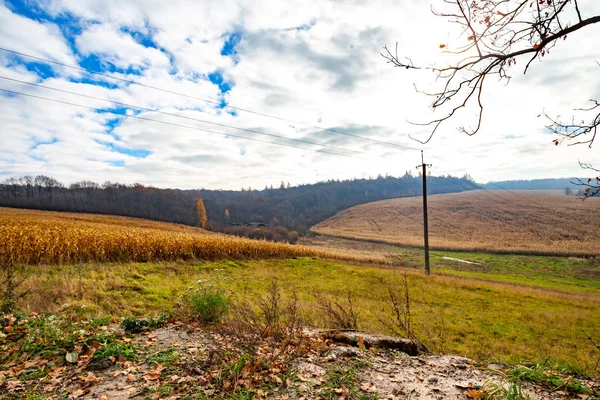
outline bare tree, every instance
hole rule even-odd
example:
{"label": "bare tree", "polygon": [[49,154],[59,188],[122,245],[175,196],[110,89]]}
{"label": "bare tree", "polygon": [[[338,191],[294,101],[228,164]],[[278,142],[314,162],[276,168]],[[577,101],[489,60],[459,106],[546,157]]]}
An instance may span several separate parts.
{"label": "bare tree", "polygon": [[[484,108],[482,97],[484,87],[489,78],[496,78],[505,83],[510,81],[509,68],[519,63],[523,66],[523,74],[527,73],[532,62],[543,59],[559,41],[566,40],[569,34],[600,22],[600,15],[583,16],[577,0],[442,0],[447,11],[439,11],[432,8],[434,15],[446,18],[460,27],[462,44],[450,50],[446,44],[439,45],[447,54],[457,61],[445,66],[428,66],[415,64],[409,56],[400,52],[397,43],[395,49],[384,47],[383,57],[394,66],[409,70],[428,70],[435,74],[442,87],[432,92],[418,91],[433,98],[432,108],[443,110],[443,116],[420,124],[432,127],[431,134],[423,143],[427,143],[441,124],[455,116],[458,111],[472,105],[477,109],[477,117],[472,127],[460,126],[459,130],[469,135],[477,133],[481,127]],[[596,100],[590,100],[591,106],[576,110],[587,114],[579,123],[573,119],[567,123],[557,118],[551,118],[544,112],[549,121],[547,128],[558,137],[553,141],[557,146],[564,140],[571,140],[570,145],[583,143],[592,146],[600,123],[600,103]],[[591,188],[587,193],[595,192]]]}

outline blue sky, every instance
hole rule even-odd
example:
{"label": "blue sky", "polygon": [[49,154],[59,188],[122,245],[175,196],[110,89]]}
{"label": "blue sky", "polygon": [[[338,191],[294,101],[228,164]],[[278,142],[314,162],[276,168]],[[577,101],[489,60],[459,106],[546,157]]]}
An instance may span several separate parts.
{"label": "blue sky", "polygon": [[[578,160],[593,162],[599,158],[596,149],[553,147],[537,115],[543,110],[562,115],[594,96],[600,96],[600,84],[588,77],[597,76],[599,45],[574,34],[568,46],[556,47],[556,56],[534,66],[534,72],[524,77],[518,72],[508,87],[491,84],[486,100],[489,110],[481,133],[471,138],[457,133],[456,128],[468,113],[441,129],[426,147],[411,140],[408,135],[424,137],[428,130],[406,123],[429,117],[428,101],[415,94],[413,83],[432,84],[430,77],[409,75],[389,67],[379,55],[382,47],[397,42],[416,59],[440,60],[439,41],[454,33],[431,14],[427,4],[409,0],[365,2],[300,1],[275,4],[261,1],[220,1],[190,2],[179,8],[165,2],[100,0],[60,0],[30,1],[0,0],[0,47],[56,62],[52,63],[0,50],[0,88],[56,101],[3,93],[0,125],[0,179],[28,174],[47,174],[67,183],[79,180],[138,182],[164,187],[237,189],[243,186],[262,187],[284,180],[297,184],[327,179],[375,176],[379,174],[401,175],[420,161],[419,152],[381,144],[381,140],[424,150],[434,161],[433,173],[462,175],[467,171],[479,181],[579,175]],[[344,157],[312,151],[326,148],[262,136],[257,131],[349,150]],[[315,129],[316,125],[375,140],[371,141]],[[304,150],[236,138],[236,135],[300,147]],[[144,109],[125,107],[99,99],[138,106]],[[584,12],[597,12],[598,7],[588,4]],[[61,91],[16,82],[32,82]],[[577,78],[569,72],[578,69]]]}

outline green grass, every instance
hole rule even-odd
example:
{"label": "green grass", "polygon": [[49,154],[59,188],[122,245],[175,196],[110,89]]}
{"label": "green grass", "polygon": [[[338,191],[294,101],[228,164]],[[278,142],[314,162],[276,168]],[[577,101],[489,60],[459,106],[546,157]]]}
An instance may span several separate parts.
{"label": "green grass", "polygon": [[[600,289],[600,262],[595,260],[574,258],[539,256],[497,255],[470,253],[453,253],[435,252],[435,256],[431,266],[437,271],[455,275],[518,284],[574,293],[597,293]],[[467,264],[441,259],[440,256],[452,257],[478,262],[482,265]]]}
{"label": "green grass", "polygon": [[511,383],[506,387],[501,384],[491,382],[487,382],[482,389],[482,399],[487,400],[528,400],[532,399],[526,394],[523,391],[520,383]]}
{"label": "green grass", "polygon": [[165,325],[169,318],[169,314],[164,314],[160,316],[153,318],[137,318],[132,316],[128,316],[123,319],[120,325],[123,330],[128,333],[138,333],[144,331],[155,329]]}
{"label": "green grass", "polygon": [[159,364],[168,366],[172,364],[178,360],[180,355],[178,349],[175,347],[170,347],[163,351],[148,356],[147,362],[151,368],[156,364]]}
{"label": "green grass", "polygon": [[[475,278],[485,280],[537,287],[573,293],[586,293],[597,294],[600,289],[600,257],[591,258],[541,256],[441,251],[431,251],[430,260],[432,271],[452,275]],[[361,241],[319,236],[307,243],[313,246],[356,251],[360,254],[379,254],[391,260],[403,259],[405,264],[419,269],[423,268],[424,253],[422,249]],[[462,263],[456,261],[443,259],[443,257],[450,257],[479,263],[480,265]]]}
{"label": "green grass", "polygon": [[516,366],[508,370],[508,375],[513,382],[528,381],[550,389],[554,391],[560,390],[572,394],[591,394],[590,389],[585,386],[580,380],[571,376],[562,376],[555,372],[554,372],[544,365],[537,364],[532,366]]}
{"label": "green grass", "polygon": [[[347,399],[368,400],[373,400],[379,397],[375,394],[371,394],[360,392],[357,386],[358,386],[360,371],[367,366],[364,362],[358,361],[348,363],[347,365],[337,365],[330,369],[326,376],[326,389],[320,393],[321,397],[328,400],[333,400],[342,397]],[[341,389],[345,392],[340,393]]]}
{"label": "green grass", "polygon": [[115,341],[109,341],[97,351],[94,354],[93,358],[96,360],[101,360],[108,359],[112,357],[118,358],[121,357],[132,360],[138,359],[137,358],[136,350],[132,344]]}
{"label": "green grass", "polygon": [[[416,333],[427,346],[434,351],[462,355],[481,361],[496,361],[512,363],[543,363],[547,359],[591,375],[597,375],[596,362],[600,355],[582,333],[582,329],[595,338],[600,338],[600,293],[595,289],[599,283],[585,276],[585,270],[597,271],[598,267],[593,262],[562,258],[443,253],[453,257],[481,262],[484,266],[444,264],[438,258],[433,264],[434,273],[430,278],[413,269],[408,270],[412,300],[413,323]],[[80,266],[79,276],[75,267],[29,266],[30,280],[26,283],[32,292],[24,305],[27,311],[75,310],[81,314],[120,316],[124,313],[144,317],[170,312],[188,287],[200,279],[215,281],[231,295],[256,301],[266,295],[267,286],[275,279],[284,290],[284,297],[296,291],[306,317],[315,325],[324,325],[324,318],[316,310],[315,293],[334,296],[343,294],[350,290],[355,294],[359,311],[358,328],[375,333],[386,333],[377,316],[386,297],[379,280],[393,280],[396,273],[392,268],[354,265],[308,258],[286,260],[200,263],[159,263],[93,264]],[[404,258],[410,266],[417,262],[413,259]]]}

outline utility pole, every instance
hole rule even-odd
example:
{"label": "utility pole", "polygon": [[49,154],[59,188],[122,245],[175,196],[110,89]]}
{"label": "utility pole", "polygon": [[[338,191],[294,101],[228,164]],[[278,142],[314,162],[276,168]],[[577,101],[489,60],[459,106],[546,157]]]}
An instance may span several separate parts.
{"label": "utility pole", "polygon": [[416,167],[418,168],[422,168],[423,188],[423,206],[424,228],[424,242],[425,264],[425,269],[426,275],[430,276],[430,262],[429,251],[428,228],[428,219],[427,196],[427,188],[426,184],[427,174],[427,166],[431,167],[431,164],[425,164],[424,161],[423,150],[421,150],[422,164]]}

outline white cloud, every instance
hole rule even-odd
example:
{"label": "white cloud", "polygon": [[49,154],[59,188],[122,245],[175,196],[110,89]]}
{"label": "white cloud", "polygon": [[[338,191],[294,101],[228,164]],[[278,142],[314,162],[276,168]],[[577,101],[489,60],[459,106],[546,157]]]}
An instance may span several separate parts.
{"label": "white cloud", "polygon": [[76,38],[76,45],[80,53],[85,56],[92,54],[96,54],[103,60],[125,69],[132,67],[136,68],[151,66],[161,68],[168,68],[169,64],[169,58],[159,50],[141,45],[134,40],[131,35],[114,29],[111,26],[96,24],[90,26],[80,35]]}
{"label": "white cloud", "polygon": [[71,51],[60,31],[56,25],[40,23],[14,13],[6,7],[7,6],[0,0],[0,47],[54,60],[71,65],[75,64],[73,56]]}

